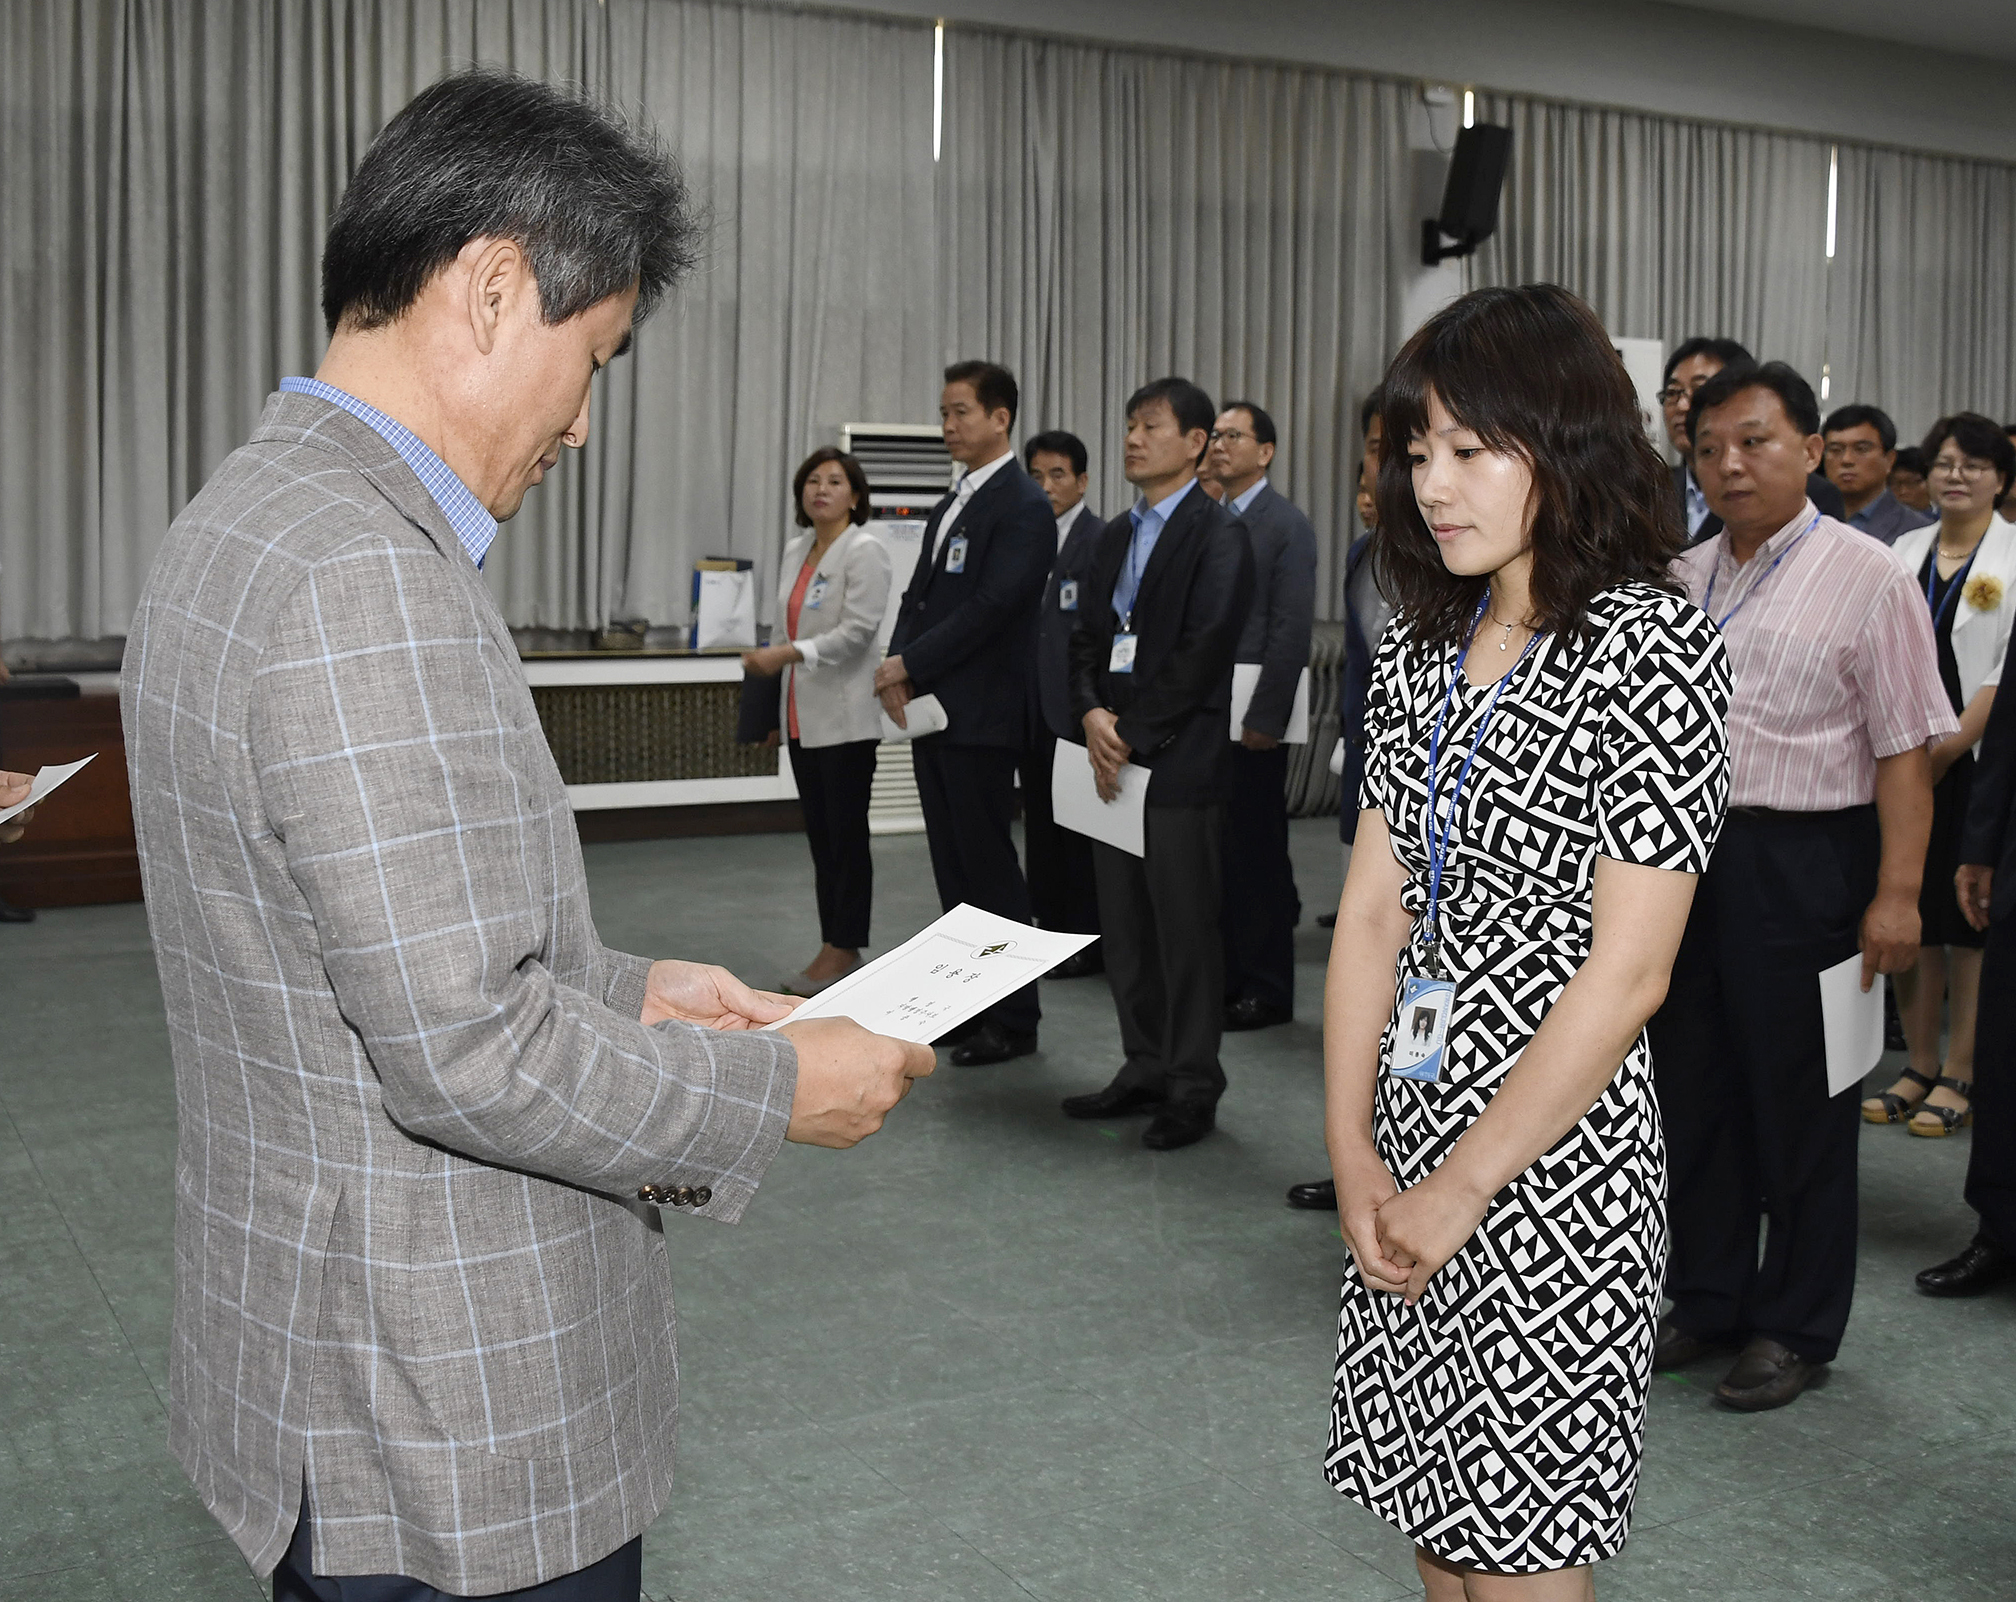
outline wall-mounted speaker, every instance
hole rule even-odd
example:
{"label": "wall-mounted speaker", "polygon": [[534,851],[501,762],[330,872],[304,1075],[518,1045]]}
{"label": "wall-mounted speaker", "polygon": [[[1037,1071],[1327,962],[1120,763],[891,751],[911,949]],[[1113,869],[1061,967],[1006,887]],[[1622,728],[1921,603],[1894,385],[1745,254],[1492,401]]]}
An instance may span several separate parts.
{"label": "wall-mounted speaker", "polygon": [[1511,152],[1512,129],[1500,125],[1480,124],[1460,130],[1445,184],[1439,217],[1424,219],[1422,253],[1423,265],[1433,266],[1448,258],[1467,256],[1496,229],[1502,187]]}

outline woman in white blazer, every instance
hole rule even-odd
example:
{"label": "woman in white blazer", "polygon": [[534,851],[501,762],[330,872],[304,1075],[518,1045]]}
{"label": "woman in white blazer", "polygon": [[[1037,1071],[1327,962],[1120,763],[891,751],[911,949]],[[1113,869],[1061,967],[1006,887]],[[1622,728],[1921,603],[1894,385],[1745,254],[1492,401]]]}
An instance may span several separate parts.
{"label": "woman in white blazer", "polygon": [[891,562],[885,545],[859,530],[869,514],[869,484],[856,458],[827,446],[811,453],[794,477],[795,518],[804,532],[789,539],[780,568],[777,627],[783,641],[743,654],[745,671],[765,678],[782,673],[780,720],[803,810],[814,869],[823,947],[805,970],[781,985],[789,993],[813,995],[858,965],[869,937],[873,874],[867,813],[882,725],[872,682],[880,654],[876,647],[891,585]]}
{"label": "woman in white blazer", "polygon": [[[1978,414],[1961,413],[1937,422],[1923,446],[1938,523],[1900,536],[1891,550],[1924,594],[1931,614],[1943,680],[1961,726],[1959,733],[1933,749],[1934,813],[1921,894],[1921,949],[1916,970],[1897,979],[1900,1013],[1910,1050],[1911,1064],[1891,1090],[1864,1103],[1864,1116],[1872,1122],[1904,1121],[1912,1134],[1938,1137],[1950,1134],[1971,1118],[1974,1030],[1984,937],[1959,913],[1955,881],[1977,745],[1988,721],[2016,615],[2016,527],[1994,510],[2016,479],[2016,448],[1998,424]],[[1947,1061],[1938,1062],[1942,1001],[1951,1001]]]}

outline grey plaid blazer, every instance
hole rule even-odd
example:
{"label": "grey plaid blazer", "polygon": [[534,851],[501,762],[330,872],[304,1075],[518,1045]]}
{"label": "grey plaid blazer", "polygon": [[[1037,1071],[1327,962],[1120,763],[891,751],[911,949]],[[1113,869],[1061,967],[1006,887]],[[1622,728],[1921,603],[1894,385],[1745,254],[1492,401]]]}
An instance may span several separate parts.
{"label": "grey plaid blazer", "polygon": [[175,1066],[179,1112],[170,1444],[211,1509],[262,1575],[286,1549],[308,1481],[319,1571],[406,1574],[458,1595],[528,1587],[588,1565],[643,1530],[668,1496],[677,1405],[674,1319],[661,1218],[636,1195],[647,1184],[712,1188],[702,1216],[735,1220],[783,1139],[796,1062],[781,1036],[639,1023],[648,963],[602,946],[590,914],[576,830],[511,640],[478,574],[420,481],[374,430],[320,399],[283,393],[172,526],[141,599],[125,655],[124,712],[137,836]]}

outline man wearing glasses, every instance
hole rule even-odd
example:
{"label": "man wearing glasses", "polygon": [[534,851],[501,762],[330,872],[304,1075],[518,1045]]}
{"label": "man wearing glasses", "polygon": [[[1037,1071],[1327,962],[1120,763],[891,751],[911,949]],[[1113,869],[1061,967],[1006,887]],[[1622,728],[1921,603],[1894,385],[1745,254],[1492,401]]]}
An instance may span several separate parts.
{"label": "man wearing glasses", "polygon": [[1246,525],[1254,556],[1254,587],[1235,662],[1258,666],[1257,681],[1232,739],[1223,822],[1223,892],[1221,917],[1225,952],[1225,1029],[1254,1030],[1292,1021],[1294,996],[1294,932],[1301,910],[1290,857],[1286,789],[1288,749],[1284,741],[1301,675],[1309,664],[1317,562],[1316,538],[1307,517],[1269,483],[1278,437],[1274,420],[1256,401],[1230,401],[1214,422],[1204,466],[1219,482],[1224,505]]}
{"label": "man wearing glasses", "polygon": [[1848,524],[1891,546],[1901,535],[1937,520],[1936,515],[1907,507],[1890,492],[1889,479],[1896,463],[1896,429],[1889,416],[1874,406],[1855,404],[1836,409],[1823,423],[1823,471],[1842,494]]}
{"label": "man wearing glasses", "polygon": [[[1687,524],[1689,545],[1704,543],[1722,530],[1722,519],[1714,513],[1693,473],[1686,418],[1695,392],[1726,367],[1755,367],[1757,362],[1745,346],[1731,338],[1695,336],[1681,343],[1668,360],[1659,399],[1670,442],[1681,460],[1673,469],[1675,489]],[[1807,494],[1820,512],[1838,520],[1847,521],[1840,491],[1820,472],[1808,474]]]}

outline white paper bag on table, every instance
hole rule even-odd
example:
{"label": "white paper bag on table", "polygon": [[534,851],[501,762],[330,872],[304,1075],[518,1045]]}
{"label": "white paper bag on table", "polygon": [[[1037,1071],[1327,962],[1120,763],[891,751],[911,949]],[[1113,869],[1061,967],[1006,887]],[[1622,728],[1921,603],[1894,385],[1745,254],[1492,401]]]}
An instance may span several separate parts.
{"label": "white paper bag on table", "polygon": [[697,596],[694,618],[694,648],[700,650],[733,648],[752,649],[757,645],[755,574],[752,570],[733,571],[700,571],[695,574]]}

